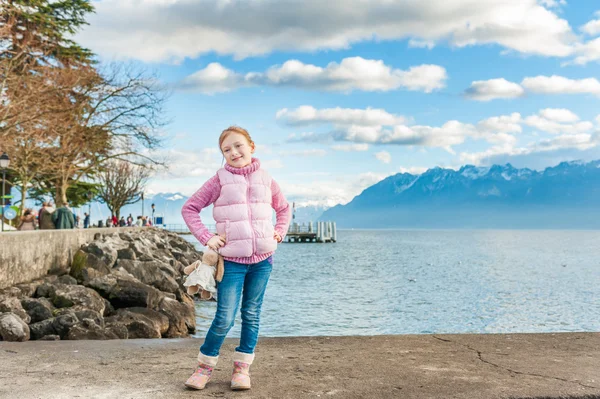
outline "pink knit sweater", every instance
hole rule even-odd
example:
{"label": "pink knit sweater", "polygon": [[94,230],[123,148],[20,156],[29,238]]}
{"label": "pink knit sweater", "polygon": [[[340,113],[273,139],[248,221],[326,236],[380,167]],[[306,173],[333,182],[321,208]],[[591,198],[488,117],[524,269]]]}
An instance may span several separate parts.
{"label": "pink knit sweater", "polygon": [[[203,186],[187,200],[182,209],[182,216],[190,231],[198,240],[205,247],[208,241],[214,234],[209,231],[201,220],[199,214],[202,209],[212,204],[219,198],[221,187],[217,174],[205,182]],[[291,217],[291,209],[280,189],[279,185],[272,179],[271,187],[272,197],[272,206],[276,213],[276,220],[275,231],[284,239],[288,229]],[[273,252],[262,254],[254,254],[249,257],[224,257],[225,260],[246,264],[257,263],[271,256]],[[244,168],[235,168],[227,164],[225,165],[225,169],[236,174],[243,174],[252,173],[260,167],[260,161],[254,157],[252,163]]]}

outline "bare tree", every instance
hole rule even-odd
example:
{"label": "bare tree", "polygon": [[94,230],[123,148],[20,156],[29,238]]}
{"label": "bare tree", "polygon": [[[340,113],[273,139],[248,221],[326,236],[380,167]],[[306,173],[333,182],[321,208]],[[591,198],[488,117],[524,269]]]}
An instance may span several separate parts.
{"label": "bare tree", "polygon": [[[100,76],[91,71],[89,78],[83,79],[79,76],[79,87],[68,95],[56,100],[56,102],[65,101],[77,105],[67,117],[63,116],[52,125],[56,139],[54,145],[48,148],[52,162],[52,172],[44,177],[44,181],[51,181],[55,189],[57,206],[66,201],[66,192],[70,185],[88,177],[92,173],[101,169],[103,165],[112,160],[119,159],[135,164],[161,166],[159,161],[150,157],[147,151],[158,148],[161,144],[159,129],[167,123],[163,119],[163,108],[167,95],[156,79],[150,79],[144,73],[134,71],[118,65],[113,65]],[[84,70],[80,68],[79,73],[83,74]]]}
{"label": "bare tree", "polygon": [[98,175],[101,186],[98,196],[108,207],[112,214],[119,218],[121,208],[126,205],[136,203],[140,198],[151,172],[149,168],[133,164],[129,162],[121,160],[113,160],[108,163]]}

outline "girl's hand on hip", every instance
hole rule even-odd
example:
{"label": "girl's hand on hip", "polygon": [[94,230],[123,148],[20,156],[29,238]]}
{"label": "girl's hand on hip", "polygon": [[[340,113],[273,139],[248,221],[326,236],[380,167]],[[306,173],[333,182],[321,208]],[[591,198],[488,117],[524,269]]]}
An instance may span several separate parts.
{"label": "girl's hand on hip", "polygon": [[275,240],[279,243],[282,241],[282,237],[276,232],[274,232],[274,236],[273,236]]}
{"label": "girl's hand on hip", "polygon": [[225,245],[225,238],[219,235],[216,235],[211,238],[208,241],[206,246],[211,249],[217,251],[217,250]]}

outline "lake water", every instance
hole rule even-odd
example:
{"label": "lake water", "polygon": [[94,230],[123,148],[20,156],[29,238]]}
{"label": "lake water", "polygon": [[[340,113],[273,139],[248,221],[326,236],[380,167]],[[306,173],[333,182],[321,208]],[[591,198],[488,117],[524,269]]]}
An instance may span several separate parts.
{"label": "lake water", "polygon": [[[274,256],[274,267],[266,293],[261,316],[260,336],[374,335],[390,334],[600,331],[600,231],[502,230],[338,230],[338,243],[282,243]],[[198,302],[196,307],[197,321],[197,337],[205,337],[217,307],[215,302]],[[228,337],[239,337],[241,320],[238,312],[236,323]],[[203,249],[191,235],[184,237]]]}

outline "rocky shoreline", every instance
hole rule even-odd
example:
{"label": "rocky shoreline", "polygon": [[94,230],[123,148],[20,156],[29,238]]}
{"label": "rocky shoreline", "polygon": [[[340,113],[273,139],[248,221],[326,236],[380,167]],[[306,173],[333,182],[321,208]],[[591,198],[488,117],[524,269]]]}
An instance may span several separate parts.
{"label": "rocky shoreline", "polygon": [[201,258],[202,253],[195,250],[194,246],[174,233],[153,228],[125,230],[108,234],[97,233],[92,242],[84,245],[74,254],[69,273],[61,275],[49,275],[41,279],[0,290],[0,340],[8,341],[154,338],[175,338],[186,337],[195,331],[194,300],[186,292],[182,284],[184,280],[183,268]]}

